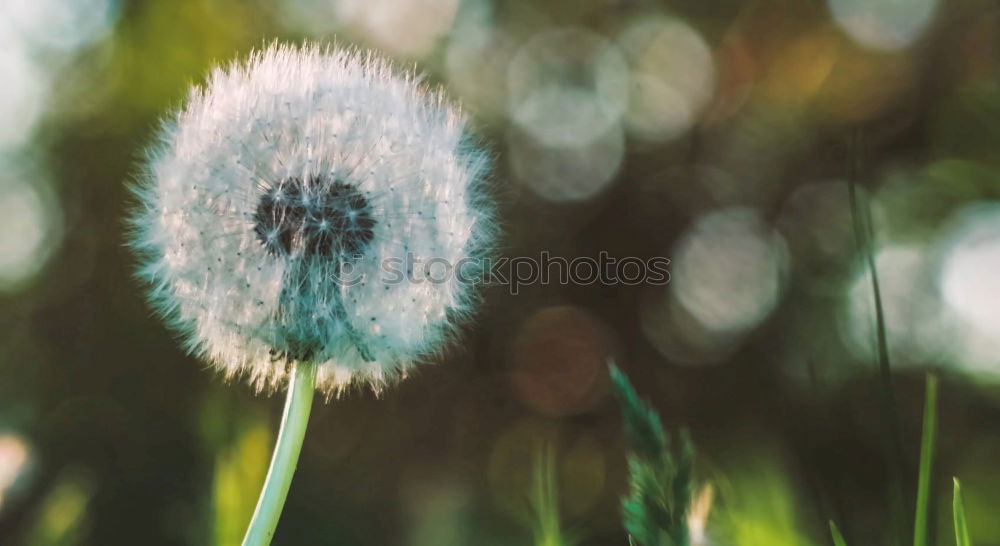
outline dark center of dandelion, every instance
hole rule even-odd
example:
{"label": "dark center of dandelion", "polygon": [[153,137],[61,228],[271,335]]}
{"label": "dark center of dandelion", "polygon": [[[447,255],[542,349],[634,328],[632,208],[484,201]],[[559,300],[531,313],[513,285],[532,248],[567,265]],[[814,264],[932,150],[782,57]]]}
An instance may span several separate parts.
{"label": "dark center of dandelion", "polygon": [[304,180],[297,177],[288,178],[267,190],[261,197],[254,214],[255,232],[261,242],[271,254],[278,256],[332,257],[344,255],[348,257],[362,253],[373,238],[375,222],[370,204],[361,191],[353,186],[321,176],[313,176]]}

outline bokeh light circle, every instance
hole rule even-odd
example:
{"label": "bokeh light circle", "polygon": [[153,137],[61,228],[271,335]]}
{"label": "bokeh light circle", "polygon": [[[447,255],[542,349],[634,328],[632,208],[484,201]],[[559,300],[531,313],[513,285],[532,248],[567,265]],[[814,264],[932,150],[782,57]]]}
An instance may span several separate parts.
{"label": "bokeh light circle", "polygon": [[1000,203],[981,203],[963,209],[951,228],[942,262],[939,285],[944,301],[962,319],[979,330],[1000,336]]}
{"label": "bokeh light circle", "polygon": [[506,71],[511,58],[514,54],[516,43],[504,30],[494,24],[489,8],[484,1],[464,2],[457,17],[444,54],[444,66],[450,86],[462,100],[464,105],[474,111],[478,117],[500,118],[506,115]]}
{"label": "bokeh light circle", "polygon": [[617,124],[606,133],[580,146],[551,146],[537,140],[530,135],[513,129],[508,134],[508,159],[516,177],[538,195],[550,201],[565,202],[585,200],[597,195],[613,181],[622,161],[625,150],[625,141],[623,132]]}
{"label": "bokeh light circle", "polygon": [[859,44],[875,49],[886,50],[895,50],[902,49],[912,44],[930,24],[937,7],[937,0],[828,0],[829,8],[836,23]]}
{"label": "bokeh light circle", "polygon": [[103,37],[110,32],[118,15],[119,8],[117,0],[5,0],[0,7],[0,18],[10,21],[19,31],[25,39],[37,45],[67,50],[74,49],[93,42]]}
{"label": "bokeh light circle", "polygon": [[5,499],[21,477],[29,470],[31,463],[31,452],[30,447],[21,436],[13,433],[3,432],[0,436],[0,508],[3,508]]}
{"label": "bokeh light circle", "polygon": [[639,316],[642,332],[651,345],[660,355],[673,364],[690,365],[704,365],[717,364],[729,356],[738,346],[745,332],[724,332],[708,328],[695,319],[678,301],[672,291],[672,286],[660,287],[643,297],[639,310]]}
{"label": "bokeh light circle", "polygon": [[625,110],[628,98],[629,74],[627,64],[618,50],[611,42],[592,32],[577,28],[562,28],[540,32],[524,44],[513,57],[508,68],[507,86],[509,115],[516,125],[547,146],[560,147],[581,147],[607,133],[618,124]]}
{"label": "bokeh light circle", "polygon": [[428,55],[451,28],[458,10],[459,0],[431,0],[424,2],[400,2],[393,0],[283,0],[279,13],[287,26],[316,35],[340,32],[353,35],[388,53],[408,57],[419,58]]}
{"label": "bokeh light circle", "polygon": [[0,86],[0,149],[16,147],[28,141],[32,135],[34,126],[42,115],[47,94],[47,84],[45,76],[31,59],[22,42],[6,42],[12,37],[0,35],[0,74],[4,74],[4,84]]}
{"label": "bokeh light circle", "polygon": [[515,336],[510,355],[511,384],[519,398],[528,406],[546,415],[568,415],[588,409],[605,391],[607,363],[615,358],[616,344],[611,327],[594,314],[576,306],[554,306],[541,309],[524,320]]}
{"label": "bokeh light circle", "polygon": [[936,280],[941,299],[954,323],[954,335],[949,336],[952,362],[956,367],[975,374],[981,380],[1000,381],[1000,266],[1000,202],[976,202],[958,210],[945,228],[939,246],[940,261]]}
{"label": "bokeh light circle", "polygon": [[712,98],[715,84],[715,68],[711,49],[698,32],[680,20],[659,16],[641,18],[624,29],[617,40],[630,64],[632,72],[631,89],[626,117],[627,128],[633,135],[650,140],[669,139],[680,135],[694,124],[700,112]]}
{"label": "bokeh light circle", "polygon": [[0,292],[13,290],[29,279],[42,268],[53,251],[60,235],[61,218],[48,193],[35,185],[15,179],[0,178]]}
{"label": "bokeh light circle", "polygon": [[680,241],[672,254],[671,287],[681,305],[696,320],[706,328],[726,333],[745,331],[754,327],[767,317],[776,305],[783,290],[787,265],[787,252],[783,238],[762,220],[758,213],[751,209],[736,207],[710,213],[698,219]]}
{"label": "bokeh light circle", "polygon": [[[877,271],[888,345],[895,365],[907,366],[936,360],[942,353],[947,329],[942,321],[939,302],[934,295],[929,258],[925,247],[914,245],[890,245],[876,251],[874,264]],[[856,265],[854,277],[849,289],[847,313],[842,317],[841,326],[846,335],[848,347],[859,358],[870,360],[876,357],[876,319],[875,302],[869,267],[866,260],[859,260]]]}
{"label": "bokeh light circle", "polygon": [[448,32],[455,17],[458,6],[458,0],[434,0],[422,2],[399,2],[395,0],[341,0],[337,5],[338,18],[342,23],[355,29],[380,48],[386,51],[409,56],[422,56],[428,53],[438,40]]}

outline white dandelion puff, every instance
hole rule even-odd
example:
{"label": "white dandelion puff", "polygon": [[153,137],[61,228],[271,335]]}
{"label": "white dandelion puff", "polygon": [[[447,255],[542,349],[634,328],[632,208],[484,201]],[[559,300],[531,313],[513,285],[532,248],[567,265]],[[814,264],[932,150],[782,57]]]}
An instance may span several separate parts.
{"label": "white dandelion puff", "polygon": [[333,48],[276,45],[250,54],[248,61],[213,70],[205,86],[192,91],[185,106],[163,125],[159,144],[151,150],[137,192],[141,207],[132,219],[132,243],[143,256],[142,276],[150,281],[152,304],[185,337],[188,347],[229,376],[246,375],[257,388],[271,388],[284,382],[295,361],[316,364],[317,388],[330,395],[355,380],[378,387],[401,376],[417,362],[441,349],[473,306],[475,287],[454,275],[433,281],[412,276],[399,282],[387,282],[386,263],[405,264],[407,255],[454,264],[483,257],[494,237],[491,207],[482,187],[488,160],[472,145],[463,115],[437,92],[427,91],[413,75],[401,75],[377,56]]}

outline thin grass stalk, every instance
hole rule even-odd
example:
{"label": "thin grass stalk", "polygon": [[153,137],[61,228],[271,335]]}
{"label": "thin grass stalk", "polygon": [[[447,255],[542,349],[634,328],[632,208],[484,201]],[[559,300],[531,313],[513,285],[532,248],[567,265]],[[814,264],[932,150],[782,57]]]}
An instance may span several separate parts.
{"label": "thin grass stalk", "polygon": [[887,340],[884,312],[878,275],[874,257],[871,214],[869,206],[860,202],[857,187],[861,176],[863,140],[862,130],[857,129],[850,139],[850,170],[848,179],[849,201],[857,247],[866,263],[872,288],[875,310],[875,321],[879,386],[880,411],[888,471],[890,510],[897,545],[902,544],[908,528],[902,472],[904,456],[898,407],[895,398]]}
{"label": "thin grass stalk", "polygon": [[837,526],[833,520],[829,520],[829,526],[832,539],[835,546],[847,546],[845,541]]}
{"label": "thin grass stalk", "polygon": [[964,503],[960,483],[957,477],[952,479],[954,483],[953,504],[953,519],[957,546],[971,546],[971,541],[964,507]]}
{"label": "thin grass stalk", "polygon": [[929,509],[931,494],[931,483],[937,416],[937,378],[932,374],[928,374],[926,381],[924,409],[917,496],[914,525],[914,546],[926,546],[929,533]]}

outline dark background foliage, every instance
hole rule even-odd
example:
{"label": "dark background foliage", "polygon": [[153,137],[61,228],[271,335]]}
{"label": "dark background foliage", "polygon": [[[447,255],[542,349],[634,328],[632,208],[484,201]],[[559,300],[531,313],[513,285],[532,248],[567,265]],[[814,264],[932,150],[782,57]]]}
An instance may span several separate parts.
{"label": "dark background foliage", "polygon": [[[672,429],[688,427],[697,450],[696,478],[714,491],[705,544],[829,544],[825,521],[835,518],[851,545],[888,543],[890,464],[902,470],[908,511],[914,499],[924,373],[936,369],[942,379],[934,522],[940,544],[951,544],[948,490],[952,474],[962,476],[974,543],[1000,545],[1000,428],[1000,313],[1000,12],[993,2],[970,0],[881,1],[669,2],[618,1],[544,2],[458,1],[414,2],[45,0],[0,6],[0,64],[8,92],[0,111],[0,303],[0,544],[229,544],[238,542],[266,468],[282,397],[256,395],[187,355],[145,304],[124,235],[130,181],[160,118],[177,105],[210,68],[276,39],[333,41],[383,50],[463,102],[496,162],[493,184],[502,210],[504,256],[670,257],[670,285],[530,285],[514,297],[503,287],[489,288],[480,315],[446,356],[380,395],[357,391],[316,407],[275,544],[530,545],[536,517],[527,509],[538,444],[552,447],[562,525],[584,545],[627,544],[617,506],[626,490],[625,441],[604,365],[614,359]],[[853,166],[872,212],[905,458],[887,457],[879,412],[870,293],[852,230],[846,182]]]}

